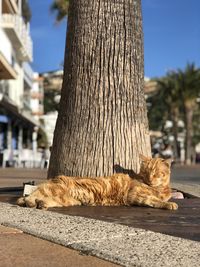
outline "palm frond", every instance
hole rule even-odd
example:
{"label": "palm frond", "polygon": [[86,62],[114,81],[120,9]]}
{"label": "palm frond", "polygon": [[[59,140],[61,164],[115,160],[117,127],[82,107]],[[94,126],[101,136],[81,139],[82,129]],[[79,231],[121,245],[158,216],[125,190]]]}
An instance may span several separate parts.
{"label": "palm frond", "polygon": [[68,13],[69,1],[70,0],[54,0],[50,7],[51,12],[56,13],[56,22],[58,23],[62,21],[64,19],[65,19]]}

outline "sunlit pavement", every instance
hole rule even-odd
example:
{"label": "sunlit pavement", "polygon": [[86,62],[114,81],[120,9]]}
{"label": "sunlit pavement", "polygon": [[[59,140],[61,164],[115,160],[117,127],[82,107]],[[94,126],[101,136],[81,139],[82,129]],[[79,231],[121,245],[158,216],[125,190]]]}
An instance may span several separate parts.
{"label": "sunlit pavement", "polygon": [[195,196],[200,197],[200,164],[196,165],[190,166],[174,166],[172,169],[172,173],[171,177],[172,187]]}
{"label": "sunlit pavement", "polygon": [[0,266],[5,267],[36,267],[34,266],[41,267],[47,266],[50,267],[73,267],[77,266],[84,267],[117,267],[118,265],[87,255],[85,255],[79,252],[48,241],[26,234],[22,231],[17,229],[3,226],[0,225],[0,235],[1,259]]}
{"label": "sunlit pavement", "polygon": [[[22,186],[24,181],[25,182],[33,180],[37,183],[39,183],[45,180],[47,176],[47,170],[45,169],[30,169],[22,168],[24,169],[16,168],[0,168],[0,187],[17,186]],[[180,183],[185,184],[193,184],[200,185],[200,164],[192,166],[174,166],[172,169],[172,179],[171,177],[172,182]]]}
{"label": "sunlit pavement", "polygon": [[[151,260],[145,265],[144,257],[144,253],[155,252],[155,245],[158,241],[159,247],[166,246],[166,242],[171,244],[166,249],[170,255],[174,245],[178,258],[184,253],[191,251],[192,255],[188,262],[183,258],[188,265],[183,265],[179,264],[179,266],[199,266],[196,262],[197,250],[200,251],[199,244],[191,240],[200,241],[200,198],[192,198],[180,200],[175,200],[179,205],[179,209],[175,211],[158,210],[149,208],[131,207],[73,207],[53,209],[49,212],[18,208],[5,203],[15,203],[17,196],[22,194],[22,186],[24,182],[35,181],[36,184],[46,180],[47,170],[31,169],[8,169],[0,169],[0,201],[5,202],[0,205],[0,212],[5,211],[0,216],[3,223],[22,230],[27,233],[79,250],[86,254],[95,255],[102,258],[122,265],[129,266],[132,258],[136,257],[141,266],[162,266]],[[199,175],[200,171],[200,166],[192,167],[176,167],[172,169],[172,177],[173,185],[178,184],[187,190],[189,186],[193,193],[193,188],[198,188],[200,179]],[[133,242],[140,246],[144,246],[144,242],[140,239],[147,235],[146,229],[153,231],[145,245],[143,254],[132,251]],[[104,230],[98,230],[105,224],[106,235],[114,234],[116,239],[104,236]],[[51,227],[54,227],[56,231],[56,237],[49,233]],[[39,219],[42,229],[37,229],[38,221],[37,217],[41,214]],[[82,221],[86,228],[79,231],[79,226]],[[119,251],[121,245],[127,250],[125,254]],[[175,253],[171,260],[171,267],[176,261]],[[90,231],[90,234],[85,240],[84,231]],[[77,238],[81,240],[70,241],[68,234],[73,238]],[[9,191],[10,187],[15,188],[19,187],[19,190],[13,191]],[[4,193],[2,188],[6,189],[7,186],[8,191]],[[66,220],[71,221],[65,227]],[[127,236],[119,231],[127,232]],[[152,248],[152,240],[156,241]],[[5,215],[7,211],[12,215]],[[163,233],[169,235],[161,235],[158,233]],[[65,228],[71,228],[64,231]],[[182,237],[182,239],[176,237]],[[31,213],[32,219],[30,218]]]}

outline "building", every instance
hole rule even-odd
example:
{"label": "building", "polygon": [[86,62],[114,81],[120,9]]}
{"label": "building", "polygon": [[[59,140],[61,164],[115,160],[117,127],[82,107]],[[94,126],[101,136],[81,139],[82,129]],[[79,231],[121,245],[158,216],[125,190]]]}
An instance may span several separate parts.
{"label": "building", "polygon": [[38,121],[41,119],[44,113],[44,108],[43,104],[44,96],[43,83],[43,79],[38,73],[34,73],[33,78],[34,76],[33,85],[31,91],[30,97],[31,97],[30,103],[31,109],[32,114],[34,118]]}
{"label": "building", "polygon": [[35,137],[39,125],[38,121],[33,118],[31,106],[31,93],[33,86],[34,75],[30,63],[32,61],[33,53],[33,48],[29,25],[30,13],[28,2],[27,0],[0,0],[0,164],[4,166],[8,164],[18,164],[24,160],[22,154],[25,149],[31,153],[37,149]]}
{"label": "building", "polygon": [[157,82],[146,77],[145,76],[144,83],[144,90],[145,94],[147,97],[150,96],[157,91],[158,87],[157,86]]}
{"label": "building", "polygon": [[58,109],[60,98],[62,84],[63,78],[63,70],[55,70],[57,71],[53,71],[40,74],[40,76],[43,80],[44,94],[44,114],[43,118],[45,133],[46,131],[48,141],[48,145],[51,146],[53,141],[53,137],[58,113]]}

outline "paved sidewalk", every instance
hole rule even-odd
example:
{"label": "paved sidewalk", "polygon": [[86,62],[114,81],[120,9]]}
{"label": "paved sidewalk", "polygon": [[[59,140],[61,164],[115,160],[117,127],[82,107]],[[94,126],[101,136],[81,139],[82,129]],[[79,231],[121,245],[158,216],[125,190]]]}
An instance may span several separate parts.
{"label": "paved sidewalk", "polygon": [[[0,224],[2,225],[16,228],[34,236],[80,251],[87,255],[92,255],[123,266],[150,267],[164,267],[168,266],[189,267],[199,267],[200,253],[200,243],[198,242],[175,237],[140,229],[102,221],[75,216],[70,216],[48,211],[44,211],[35,209],[23,208],[17,206],[4,203],[0,203]],[[77,265],[71,265],[76,267]]]}
{"label": "paved sidewalk", "polygon": [[[102,221],[99,221],[97,215],[95,220],[90,217],[95,218],[94,214],[90,214],[89,218],[80,217],[82,211],[72,211],[73,217],[68,214],[59,214],[54,212],[23,208],[0,202],[0,224],[9,227],[20,230],[11,230],[8,228],[0,228],[0,267],[19,266],[46,266],[50,267],[57,266],[107,266],[116,266],[115,264],[123,266],[154,267],[178,266],[179,267],[199,267],[200,255],[200,243],[193,241],[176,237],[118,224],[117,220],[117,215],[102,214]],[[22,186],[23,182],[35,180],[36,184],[46,179],[46,170],[10,169],[0,169],[0,188],[14,186]],[[175,213],[166,212],[165,216],[173,217]],[[157,210],[149,209],[150,213],[154,211],[156,215]],[[184,218],[180,216],[179,220],[184,223]],[[185,180],[186,189],[189,182]],[[108,261],[100,261],[99,257]],[[195,211],[198,216],[198,206]],[[132,214],[132,218],[135,219],[135,214]],[[92,255],[98,258],[91,257],[87,255]],[[181,177],[177,175],[179,182]],[[122,210],[121,219],[124,216]],[[70,247],[78,251],[70,250]],[[195,182],[191,186],[195,187]]]}
{"label": "paved sidewalk", "polygon": [[78,266],[83,267],[117,267],[118,265],[102,260],[98,258],[83,254],[78,251],[72,250],[48,241],[35,237],[31,235],[25,234],[20,230],[8,227],[0,226],[0,266],[3,267],[45,267],[43,266],[52,267],[74,267]]}
{"label": "paved sidewalk", "polygon": [[19,168],[0,168],[0,188],[9,187],[18,187],[23,186],[23,183],[26,182],[31,181],[35,181],[36,184],[38,184],[46,180],[47,176],[47,170],[45,169],[37,169]]}
{"label": "paved sidewalk", "polygon": [[172,169],[171,181],[172,187],[184,192],[188,193],[195,196],[200,197],[200,164],[196,165],[188,166],[174,166]]}

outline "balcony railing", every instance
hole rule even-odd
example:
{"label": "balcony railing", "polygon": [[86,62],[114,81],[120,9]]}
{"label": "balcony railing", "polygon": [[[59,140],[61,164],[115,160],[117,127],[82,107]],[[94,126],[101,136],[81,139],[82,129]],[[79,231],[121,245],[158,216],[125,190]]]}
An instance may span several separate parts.
{"label": "balcony railing", "polygon": [[31,98],[34,99],[43,100],[44,96],[43,93],[39,92],[33,92],[35,91],[31,92]]}
{"label": "balcony railing", "polygon": [[7,13],[11,14],[9,13],[14,14],[12,13],[17,14],[19,13],[19,8],[16,0],[3,0],[2,3],[2,9],[4,12],[2,13]]}
{"label": "balcony railing", "polygon": [[34,73],[29,63],[28,62],[24,62],[23,65],[24,75],[24,79],[30,88],[32,88],[33,84]]}
{"label": "balcony railing", "polygon": [[32,61],[32,53],[33,55],[32,48],[32,41],[29,32],[29,28],[24,22],[22,17],[18,15],[6,14],[2,14],[0,18],[1,19],[0,24],[5,30],[7,33],[13,45],[16,50],[17,57],[22,61]]}
{"label": "balcony railing", "polygon": [[22,99],[23,103],[23,110],[27,111],[31,111],[30,97],[29,99],[28,96],[25,94],[24,93],[24,98]]}

